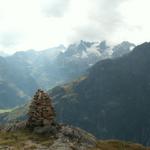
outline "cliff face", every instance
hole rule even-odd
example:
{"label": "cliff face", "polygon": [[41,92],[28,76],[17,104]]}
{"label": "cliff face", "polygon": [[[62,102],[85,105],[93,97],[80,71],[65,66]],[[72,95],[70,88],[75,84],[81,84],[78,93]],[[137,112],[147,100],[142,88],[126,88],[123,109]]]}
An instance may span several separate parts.
{"label": "cliff face", "polygon": [[112,60],[110,59],[99,62],[91,68],[88,76],[83,80],[62,86],[56,87],[48,93],[51,95],[55,102],[57,102],[55,107],[58,115],[58,120],[71,124],[78,126],[92,133],[100,138],[107,139],[112,139],[112,138],[142,143],[146,145],[150,145],[150,118],[150,113],[149,109],[150,103],[149,99],[150,95],[150,53],[150,43],[145,43],[136,47],[132,52],[125,56],[117,59]]}

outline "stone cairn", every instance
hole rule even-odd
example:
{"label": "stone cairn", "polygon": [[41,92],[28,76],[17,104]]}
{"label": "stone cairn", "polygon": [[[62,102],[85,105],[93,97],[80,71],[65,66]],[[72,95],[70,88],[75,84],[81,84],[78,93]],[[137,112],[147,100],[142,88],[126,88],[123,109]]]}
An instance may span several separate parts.
{"label": "stone cairn", "polygon": [[29,109],[28,115],[29,117],[27,121],[27,124],[26,124],[28,128],[33,129],[36,127],[50,126],[54,124],[55,124],[55,113],[54,109],[52,105],[52,102],[48,94],[43,91],[39,89],[34,96],[30,106]]}

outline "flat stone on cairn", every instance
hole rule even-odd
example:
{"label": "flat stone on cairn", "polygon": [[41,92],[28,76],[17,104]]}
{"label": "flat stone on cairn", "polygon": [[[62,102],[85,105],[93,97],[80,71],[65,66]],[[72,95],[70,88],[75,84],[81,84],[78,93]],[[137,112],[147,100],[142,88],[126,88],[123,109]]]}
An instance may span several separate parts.
{"label": "flat stone on cairn", "polygon": [[29,117],[27,121],[27,127],[31,129],[34,129],[36,127],[44,127],[42,126],[52,125],[55,121],[55,112],[53,106],[52,107],[52,102],[48,94],[43,91],[39,89],[34,96],[30,106],[29,109],[28,115]]}

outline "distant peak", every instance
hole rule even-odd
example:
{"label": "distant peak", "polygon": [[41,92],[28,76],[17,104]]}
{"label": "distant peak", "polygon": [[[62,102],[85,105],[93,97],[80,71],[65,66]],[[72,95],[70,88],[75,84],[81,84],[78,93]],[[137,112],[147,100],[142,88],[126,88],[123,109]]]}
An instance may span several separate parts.
{"label": "distant peak", "polygon": [[107,42],[105,40],[101,42],[100,43],[97,47],[98,47],[102,50],[108,49],[109,47],[107,44]]}
{"label": "distant peak", "polygon": [[93,46],[94,42],[85,41],[81,40],[79,44],[80,46],[80,44],[86,46],[87,47],[91,47],[92,44]]}
{"label": "distant peak", "polygon": [[128,45],[133,46],[137,46],[135,44],[128,41],[124,41],[120,43],[120,45],[124,45],[124,46]]}

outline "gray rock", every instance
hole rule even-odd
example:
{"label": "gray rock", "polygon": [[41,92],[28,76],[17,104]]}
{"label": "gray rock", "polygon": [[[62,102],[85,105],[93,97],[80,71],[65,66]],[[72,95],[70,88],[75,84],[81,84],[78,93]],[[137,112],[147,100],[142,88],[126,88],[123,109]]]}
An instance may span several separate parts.
{"label": "gray rock", "polygon": [[66,138],[70,140],[71,141],[84,144],[87,145],[95,145],[96,143],[96,138],[91,134],[79,128],[77,128],[69,126],[63,126],[61,129],[60,133],[65,137],[63,138]]}
{"label": "gray rock", "polygon": [[37,134],[50,135],[56,135],[58,132],[58,127],[56,126],[51,126],[47,125],[49,126],[37,127],[35,127],[33,132]]}

